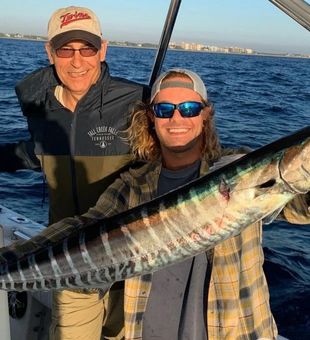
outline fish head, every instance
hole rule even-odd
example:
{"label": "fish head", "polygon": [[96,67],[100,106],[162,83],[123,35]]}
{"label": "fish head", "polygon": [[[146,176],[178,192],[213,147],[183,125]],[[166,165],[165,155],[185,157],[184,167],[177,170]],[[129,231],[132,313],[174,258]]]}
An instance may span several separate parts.
{"label": "fish head", "polygon": [[285,151],[279,165],[280,176],[290,189],[296,193],[307,193],[310,189],[310,138],[303,143],[299,145],[292,147]]}

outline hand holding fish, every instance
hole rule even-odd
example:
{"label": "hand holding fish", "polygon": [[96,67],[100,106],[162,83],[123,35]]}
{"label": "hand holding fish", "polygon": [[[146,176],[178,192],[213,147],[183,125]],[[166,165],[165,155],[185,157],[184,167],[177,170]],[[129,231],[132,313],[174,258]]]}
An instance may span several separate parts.
{"label": "hand holding fish", "polygon": [[310,144],[309,140],[300,145],[293,147],[284,154],[283,158],[280,163],[280,171],[281,177],[293,191],[301,193],[305,193],[309,191],[310,173]]}

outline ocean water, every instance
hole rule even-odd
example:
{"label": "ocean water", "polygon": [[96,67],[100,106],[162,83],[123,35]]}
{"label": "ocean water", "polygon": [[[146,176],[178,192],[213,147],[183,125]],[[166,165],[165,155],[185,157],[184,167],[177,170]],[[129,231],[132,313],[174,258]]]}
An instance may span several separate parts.
{"label": "ocean water", "polygon": [[[233,146],[243,145],[256,148],[297,130],[309,124],[310,112],[310,59],[300,59],[260,56],[232,55],[177,51],[168,51],[163,68],[180,67],[188,68],[200,74],[207,85],[209,98],[215,104],[217,129],[224,145]],[[277,222],[264,227],[265,270],[270,289],[272,309],[281,334],[291,339],[302,340],[310,339],[310,225],[300,226]],[[37,42],[0,39],[0,143],[17,141],[28,136],[25,120],[21,114],[14,90],[16,82],[35,69],[48,64],[43,42]],[[44,225],[47,221],[48,202],[42,174],[24,170],[12,174],[0,173],[0,203]],[[114,47],[110,46],[108,51],[107,58],[112,75],[123,77],[144,83],[148,83],[156,52],[155,50]]]}

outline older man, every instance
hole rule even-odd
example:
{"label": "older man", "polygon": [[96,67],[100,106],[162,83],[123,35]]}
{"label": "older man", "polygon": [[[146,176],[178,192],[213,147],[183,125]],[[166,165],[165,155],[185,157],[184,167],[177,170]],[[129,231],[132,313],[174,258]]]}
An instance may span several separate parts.
{"label": "older man", "polygon": [[[121,137],[121,132],[127,128],[129,106],[137,100],[141,100],[146,89],[141,85],[125,80],[111,77],[105,60],[107,44],[102,37],[100,23],[96,15],[88,8],[71,6],[66,8],[60,8],[53,13],[48,24],[48,40],[46,49],[51,65],[36,71],[29,75],[17,85],[16,91],[23,113],[27,119],[31,139],[12,144],[0,145],[0,171],[15,171],[21,169],[42,170],[46,177],[49,190],[50,208],[50,224],[65,217],[82,213],[95,204],[100,193],[112,182],[113,174],[126,165],[130,159],[128,146]],[[61,315],[59,310],[54,309],[54,337],[65,338],[74,328],[76,333],[83,332],[86,339],[93,339],[93,332],[100,334],[103,315],[101,301],[97,292],[71,292],[67,291],[56,297],[57,304],[68,307]],[[94,311],[91,316],[92,323],[85,326],[90,309]],[[83,306],[79,305],[84,297],[86,302]],[[96,321],[93,317],[97,313]],[[97,333],[92,329],[98,329]]]}

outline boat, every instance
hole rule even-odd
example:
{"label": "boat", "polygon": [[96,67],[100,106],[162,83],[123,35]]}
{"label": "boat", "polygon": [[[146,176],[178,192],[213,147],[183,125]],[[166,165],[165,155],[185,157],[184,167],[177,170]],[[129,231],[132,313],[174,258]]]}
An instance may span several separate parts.
{"label": "boat", "polygon": [[[39,339],[42,340],[48,339],[48,327],[51,314],[51,294],[46,292],[37,292],[34,294],[30,294],[23,292],[16,294],[12,292],[7,293],[0,290],[0,328],[1,340],[31,340]],[[16,240],[27,240],[42,230],[44,226],[29,219],[24,216],[13,211],[1,205],[0,206],[0,246],[9,244]]]}
{"label": "boat", "polygon": [[[21,293],[0,291],[0,328],[1,340],[47,340],[51,313],[51,296],[50,292]],[[9,244],[16,240],[27,240],[42,230],[44,226],[29,219],[24,216],[1,205],[0,206],[0,246]],[[181,4],[181,0],[171,0],[162,32],[157,53],[155,57],[153,67],[150,74],[149,85],[152,85],[156,78],[160,73],[174,26]],[[303,0],[268,0],[278,8],[310,32],[310,4]],[[284,337],[279,336],[277,340],[284,339]]]}

